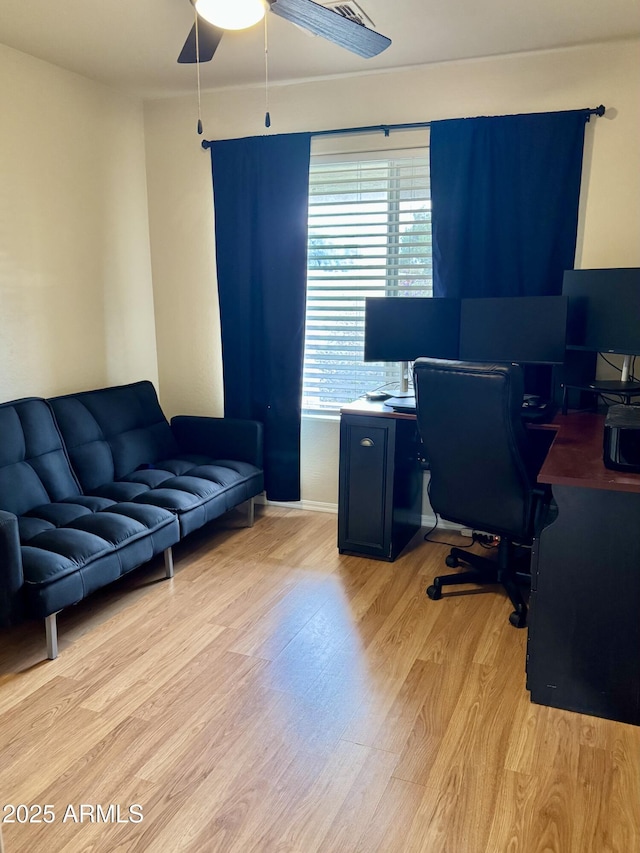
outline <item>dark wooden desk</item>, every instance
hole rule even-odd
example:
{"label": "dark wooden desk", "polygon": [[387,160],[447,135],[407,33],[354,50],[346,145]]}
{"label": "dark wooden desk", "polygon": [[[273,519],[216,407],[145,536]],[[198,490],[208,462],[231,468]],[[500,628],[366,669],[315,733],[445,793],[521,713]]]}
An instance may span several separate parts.
{"label": "dark wooden desk", "polygon": [[540,533],[534,544],[527,663],[527,685],[533,702],[640,725],[640,474],[624,474],[606,469],[602,460],[604,417],[596,414],[571,414],[557,417],[552,426],[557,431],[538,478],[541,483],[550,484],[558,507],[558,517]]}
{"label": "dark wooden desk", "polygon": [[619,491],[640,492],[640,474],[628,474],[608,469],[603,465],[603,437],[605,416],[591,413],[572,413],[567,415],[558,415],[552,424],[544,425],[538,428],[555,430],[555,436],[548,454],[538,476],[539,482],[554,485],[562,485]]}

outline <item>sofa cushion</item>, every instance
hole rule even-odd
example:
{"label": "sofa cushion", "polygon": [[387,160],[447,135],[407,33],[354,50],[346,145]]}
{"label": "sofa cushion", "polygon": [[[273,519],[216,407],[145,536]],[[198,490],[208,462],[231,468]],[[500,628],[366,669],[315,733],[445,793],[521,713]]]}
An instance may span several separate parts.
{"label": "sofa cushion", "polygon": [[79,517],[83,515],[92,515],[91,510],[78,504],[67,502],[56,502],[37,507],[29,511],[25,516],[29,518],[38,518],[50,523],[55,528],[64,526],[73,522]]}
{"label": "sofa cushion", "polygon": [[29,398],[0,405],[0,507],[19,516],[49,502],[63,500],[68,497],[80,495],[80,488],[71,468],[60,434],[49,407],[45,401],[37,398]]}
{"label": "sofa cushion", "polygon": [[[86,509],[82,512],[77,512],[74,519],[65,521],[63,526],[46,528],[22,542],[23,567],[25,583],[35,585],[49,583],[88,565],[109,553],[118,552],[140,539],[148,539],[150,535],[166,527],[177,526],[173,514],[161,508],[127,503],[112,504],[105,510],[93,512]],[[121,574],[134,567],[120,557]],[[51,504],[54,509],[71,505]],[[19,519],[21,536],[23,527]],[[176,529],[173,541],[178,538]]]}
{"label": "sofa cushion", "polygon": [[[156,466],[132,472],[125,481],[105,484],[96,490],[99,495],[113,499],[121,499],[131,487],[130,499],[136,502],[162,507],[179,515],[182,536],[223,514],[261,491],[263,487],[262,471],[249,463],[198,457],[197,462],[209,464],[194,464],[193,459],[159,461]],[[186,469],[186,474],[174,476],[173,471]]]}
{"label": "sofa cushion", "polygon": [[85,493],[95,493],[95,489],[109,482],[122,479],[142,465],[150,465],[167,457],[177,455],[178,449],[169,425],[159,405],[154,387],[149,381],[144,381],[128,385],[91,391],[55,398],[49,401],[61,430],[75,472]]}
{"label": "sofa cushion", "polygon": [[[103,528],[99,536],[80,531],[68,530],[67,554],[30,545],[22,546],[24,577],[23,593],[31,616],[44,617],[77,602],[149,560],[175,543],[179,537],[178,521],[175,516],[155,507],[121,504],[116,504],[109,510],[109,514],[120,513],[130,519],[138,519],[147,530],[147,535],[132,535],[120,540],[119,545],[102,538],[108,534],[107,527],[113,532],[113,519]],[[92,545],[94,551],[89,559],[80,559],[83,543]]]}
{"label": "sofa cushion", "polygon": [[[169,523],[150,531],[149,535],[133,539],[122,544],[118,549],[108,550],[102,555],[67,572],[62,557],[55,568],[56,554],[42,552],[37,555],[41,577],[40,582],[24,582],[23,590],[29,613],[34,617],[45,617],[81,600],[95,591],[116,580],[130,570],[136,568],[175,543],[179,536],[177,519],[172,515]],[[28,549],[23,547],[29,569],[29,575],[33,577]],[[50,566],[43,565],[48,558]]]}
{"label": "sofa cushion", "polygon": [[21,544],[26,543],[39,533],[59,527],[72,522],[80,516],[103,510],[114,505],[114,501],[103,497],[77,495],[60,502],[46,504],[32,509],[26,514],[18,517],[18,524]]}
{"label": "sofa cushion", "polygon": [[113,545],[104,539],[86,532],[62,528],[55,528],[44,532],[31,539],[29,545],[23,546],[22,551],[25,583],[37,584],[49,581],[54,578],[72,572],[114,549]]}

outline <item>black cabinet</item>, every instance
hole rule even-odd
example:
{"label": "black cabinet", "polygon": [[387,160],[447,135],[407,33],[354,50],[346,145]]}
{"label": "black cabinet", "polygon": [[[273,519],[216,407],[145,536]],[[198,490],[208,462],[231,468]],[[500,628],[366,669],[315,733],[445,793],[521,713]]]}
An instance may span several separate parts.
{"label": "black cabinet", "polygon": [[422,487],[423,471],[420,461],[420,446],[415,417],[399,417],[390,411],[386,414],[371,406],[371,414],[345,411],[341,414],[338,531],[338,547],[341,553],[372,557],[389,561],[394,560],[420,527],[422,506]]}

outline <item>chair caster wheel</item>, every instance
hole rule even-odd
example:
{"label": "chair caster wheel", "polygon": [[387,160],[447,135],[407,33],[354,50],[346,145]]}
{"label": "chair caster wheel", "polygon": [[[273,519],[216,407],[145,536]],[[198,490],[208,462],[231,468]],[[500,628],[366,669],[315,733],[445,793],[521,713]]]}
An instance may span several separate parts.
{"label": "chair caster wheel", "polygon": [[440,586],[436,585],[432,585],[428,587],[426,592],[427,596],[432,600],[439,600],[442,595],[442,591]]}
{"label": "chair caster wheel", "polygon": [[456,568],[460,566],[460,562],[456,556],[450,554],[445,557],[445,563],[448,567],[452,568]]}
{"label": "chair caster wheel", "polygon": [[522,612],[515,611],[509,615],[509,621],[511,625],[517,628],[524,628],[526,625],[526,618],[527,616],[526,611]]}

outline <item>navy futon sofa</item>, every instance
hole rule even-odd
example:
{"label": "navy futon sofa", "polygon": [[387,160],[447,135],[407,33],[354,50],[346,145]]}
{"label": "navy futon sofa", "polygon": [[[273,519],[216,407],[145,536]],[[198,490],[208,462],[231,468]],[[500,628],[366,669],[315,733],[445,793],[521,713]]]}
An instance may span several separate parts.
{"label": "navy futon sofa", "polygon": [[254,497],[263,491],[262,428],[258,422],[231,419],[179,416],[168,423],[159,405],[153,384],[147,381],[44,400],[33,398],[0,405],[0,624],[9,624],[25,616],[45,618],[49,658],[57,655],[56,613],[164,551],[167,576],[173,576],[171,546],[181,537],[246,501],[250,525],[253,521]]}

